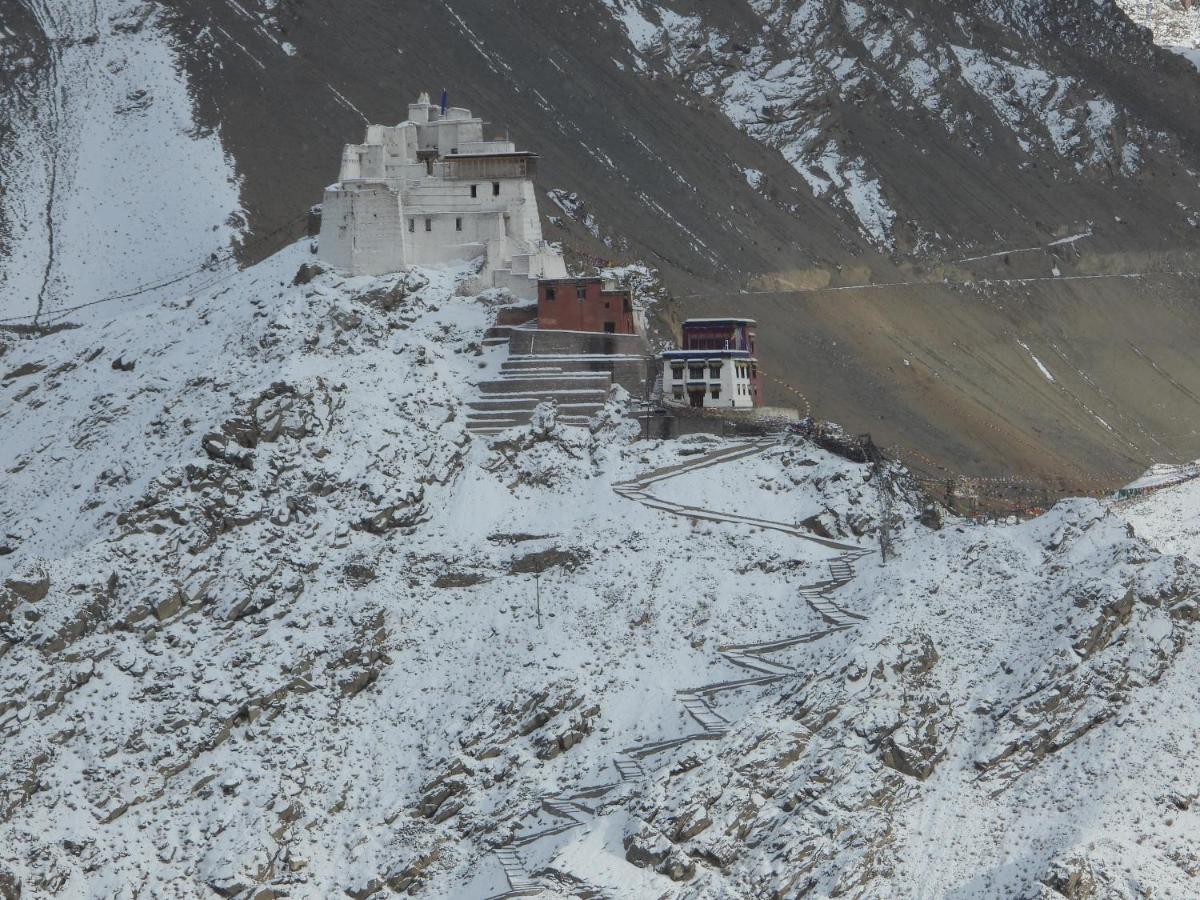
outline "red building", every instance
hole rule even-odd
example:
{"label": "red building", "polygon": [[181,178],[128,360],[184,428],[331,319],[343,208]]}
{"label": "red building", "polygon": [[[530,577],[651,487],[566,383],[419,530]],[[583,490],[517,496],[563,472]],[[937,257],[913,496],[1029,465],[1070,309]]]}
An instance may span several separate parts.
{"label": "red building", "polygon": [[635,334],[631,291],[607,288],[604,279],[596,277],[544,280],[538,282],[538,327],[542,329],[623,334]]}
{"label": "red building", "polygon": [[682,350],[736,350],[748,352],[752,357],[755,353],[756,323],[754,319],[732,318],[692,318],[685,321],[682,326]]}

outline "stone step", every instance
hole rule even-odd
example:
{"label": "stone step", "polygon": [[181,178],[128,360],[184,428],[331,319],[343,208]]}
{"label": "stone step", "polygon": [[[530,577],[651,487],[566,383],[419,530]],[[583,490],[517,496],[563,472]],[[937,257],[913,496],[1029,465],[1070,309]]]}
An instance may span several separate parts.
{"label": "stone step", "polygon": [[628,755],[640,760],[642,758],[662,752],[698,740],[713,740],[720,736],[706,732],[695,734],[686,735],[676,738],[655,742],[637,747],[626,748],[623,752]]}
{"label": "stone step", "polygon": [[[533,409],[526,412],[502,413],[483,413],[467,416],[467,425],[497,426],[512,427],[511,425],[503,425],[507,422],[513,422],[517,425],[528,425],[533,419]],[[558,415],[559,424],[566,425],[587,425],[592,418],[587,415]]]}
{"label": "stone step", "polygon": [[716,649],[721,653],[747,653],[751,654],[775,652],[804,643],[811,643],[827,636],[833,629],[823,629],[823,630],[771,641],[748,644],[730,645],[722,645]]}
{"label": "stone step", "polygon": [[[523,427],[529,424],[529,421],[505,420],[489,420],[474,422],[468,420],[467,429],[473,433],[485,435],[490,435],[498,434],[514,427]],[[581,417],[577,420],[559,418],[559,424],[565,427],[587,428],[589,422],[587,418]]]}
{"label": "stone step", "polygon": [[536,378],[527,377],[519,378],[510,378],[481,382],[476,386],[479,394],[516,393],[524,393],[551,396],[565,392],[586,390],[607,395],[611,385],[611,377],[605,374],[585,377],[565,377],[561,376]]}
{"label": "stone step", "polygon": [[613,761],[620,777],[623,782],[640,780],[645,775],[645,771],[641,763],[631,757],[625,756],[617,756]]}
{"label": "stone step", "polygon": [[525,846],[543,838],[549,836],[562,833],[581,826],[586,823],[579,821],[571,821],[571,822],[554,826],[532,833],[515,837],[513,840],[513,846]]}
{"label": "stone step", "polygon": [[561,371],[602,372],[624,371],[643,375],[647,367],[646,361],[636,358],[592,356],[571,358],[537,357],[525,358],[514,360],[511,356],[502,363],[501,371],[522,371],[552,368]]}
{"label": "stone step", "polygon": [[[473,415],[477,412],[513,411],[531,411],[546,398],[531,396],[518,396],[492,395],[496,399],[476,400],[468,403],[469,415]],[[601,408],[604,404],[598,400],[574,399],[565,402],[558,402],[557,407],[560,413],[590,414]]]}
{"label": "stone step", "polygon": [[607,372],[565,372],[555,368],[544,368],[507,372],[501,371],[498,378],[492,380],[502,382],[525,381],[541,381],[584,382],[607,383],[611,378],[611,374]]}
{"label": "stone step", "polygon": [[794,671],[791,667],[765,659],[759,656],[742,652],[728,651],[723,654],[730,663],[743,668],[769,675],[776,674],[787,675]]}
{"label": "stone step", "polygon": [[784,674],[769,674],[740,679],[712,683],[696,688],[689,689],[692,693],[710,695],[726,691],[740,690],[745,688],[773,683],[782,680],[788,676]]}

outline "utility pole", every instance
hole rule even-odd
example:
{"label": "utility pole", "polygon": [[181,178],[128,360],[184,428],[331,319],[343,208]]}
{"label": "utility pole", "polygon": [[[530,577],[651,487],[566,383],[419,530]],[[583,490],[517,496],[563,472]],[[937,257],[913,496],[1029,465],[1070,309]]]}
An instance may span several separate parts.
{"label": "utility pole", "polygon": [[535,582],[535,598],[537,621],[537,630],[543,629],[540,604],[540,580],[541,570],[540,568],[534,572]]}

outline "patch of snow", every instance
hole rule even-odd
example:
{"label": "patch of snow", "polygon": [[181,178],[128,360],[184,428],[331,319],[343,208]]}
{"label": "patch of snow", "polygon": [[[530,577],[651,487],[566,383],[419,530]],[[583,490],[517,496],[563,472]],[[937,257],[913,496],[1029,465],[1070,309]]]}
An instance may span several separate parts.
{"label": "patch of snow", "polygon": [[1026,343],[1018,339],[1017,343],[1027,352],[1034,363],[1043,376],[1051,383],[1055,383],[1055,379],[1053,375],[1034,353]]}
{"label": "patch of snow", "polygon": [[763,172],[757,169],[748,167],[741,170],[743,175],[750,186],[756,190],[760,187],[765,177]]}

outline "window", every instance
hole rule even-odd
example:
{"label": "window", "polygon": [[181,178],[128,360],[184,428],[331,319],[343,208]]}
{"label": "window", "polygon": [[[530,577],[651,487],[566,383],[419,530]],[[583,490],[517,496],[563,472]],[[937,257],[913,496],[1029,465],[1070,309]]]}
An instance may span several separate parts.
{"label": "window", "polygon": [[432,218],[425,218],[424,223],[424,229],[427,233],[432,231]]}
{"label": "window", "polygon": [[681,387],[673,387],[672,391],[672,395],[673,399],[678,400],[683,400],[683,391]]}
{"label": "window", "polygon": [[478,194],[478,185],[472,184],[470,187],[470,194],[471,198],[477,198]]}
{"label": "window", "polygon": [[411,234],[415,232],[415,220],[411,218],[408,221],[408,230]]}
{"label": "window", "polygon": [[720,363],[710,363],[709,370],[709,377],[713,379],[719,379],[721,375],[721,367]]}
{"label": "window", "polygon": [[455,219],[456,231],[460,233],[463,229],[463,219],[460,217]]}
{"label": "window", "polygon": [[604,324],[604,333],[611,334],[615,334],[615,322],[610,321],[606,321]]}
{"label": "window", "polygon": [[672,376],[674,381],[682,381],[684,376],[684,367],[682,363],[678,364],[672,364]]}
{"label": "window", "polygon": [[453,146],[450,150],[450,154],[453,155],[457,154],[457,148]]}
{"label": "window", "polygon": [[554,300],[556,296],[555,288],[551,287],[547,287],[545,290],[545,298],[548,300]]}
{"label": "window", "polygon": [[720,385],[712,385],[710,389],[710,394],[711,398],[715,400],[720,398]]}
{"label": "window", "polygon": [[703,381],[704,379],[704,372],[705,370],[703,365],[691,365],[688,367],[689,371],[689,379]]}
{"label": "window", "polygon": [[631,301],[627,296],[623,301],[623,312],[631,312]]}
{"label": "window", "polygon": [[500,196],[500,182],[492,182],[492,196]]}
{"label": "window", "polygon": [[605,301],[604,306],[605,310],[610,308],[610,303],[609,301]]}
{"label": "window", "polygon": [[586,300],[586,287],[581,285],[576,287],[577,299],[581,301]]}

